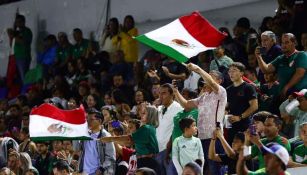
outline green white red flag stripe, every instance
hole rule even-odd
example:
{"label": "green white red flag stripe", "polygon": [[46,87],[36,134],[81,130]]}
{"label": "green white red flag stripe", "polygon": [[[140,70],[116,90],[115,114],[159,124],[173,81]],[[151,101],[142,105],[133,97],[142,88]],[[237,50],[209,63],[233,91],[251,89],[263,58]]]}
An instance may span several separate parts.
{"label": "green white red flag stripe", "polygon": [[219,31],[203,17],[198,12],[194,12],[190,15],[181,17],[170,23],[162,27],[148,33],[139,36],[135,38],[137,40],[172,58],[173,58],[180,62],[186,62],[190,58],[196,55],[201,52],[208,50],[213,49],[219,46],[226,36],[225,34]]}
{"label": "green white red flag stripe", "polygon": [[33,108],[30,115],[30,121],[29,128],[30,136],[31,140],[37,141],[58,140],[87,140],[91,139],[88,132],[88,127],[85,112],[83,107],[81,104],[80,108],[72,110],[62,110],[50,104],[46,103],[36,108]]}

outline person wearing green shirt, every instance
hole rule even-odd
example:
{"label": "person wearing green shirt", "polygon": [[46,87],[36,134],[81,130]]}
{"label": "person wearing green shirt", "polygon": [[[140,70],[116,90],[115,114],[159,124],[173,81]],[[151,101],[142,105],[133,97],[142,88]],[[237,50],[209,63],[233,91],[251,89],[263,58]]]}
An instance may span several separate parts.
{"label": "person wearing green shirt", "polygon": [[294,163],[293,167],[298,167],[307,166],[307,122],[306,122],[300,125],[300,135],[303,141],[303,144],[300,145],[295,148],[293,152],[292,159],[295,163]]}
{"label": "person wearing green shirt", "polygon": [[73,47],[73,51],[72,56],[73,54],[73,59],[75,59],[84,58],[86,55],[87,51],[89,47],[89,40],[83,38],[83,34],[81,30],[82,29],[76,28],[73,31],[73,35],[74,39],[76,42],[76,43]]}
{"label": "person wearing green shirt", "polygon": [[15,21],[15,28],[16,28],[14,33],[15,37],[14,52],[14,57],[15,55],[17,69],[20,77],[23,83],[25,75],[25,74],[28,70],[31,62],[31,47],[32,39],[33,37],[32,32],[29,28],[25,26],[26,18],[22,15],[17,15]]}
{"label": "person wearing green shirt", "polygon": [[307,68],[307,56],[306,52],[300,52],[296,50],[296,44],[297,42],[295,36],[291,33],[284,33],[282,36],[282,50],[283,54],[274,59],[271,63],[268,64],[264,62],[261,56],[259,47],[255,48],[255,53],[259,66],[263,73],[271,73],[277,71],[278,79],[280,83],[280,87],[278,92],[281,92],[282,97],[284,98],[292,92],[301,90],[302,89],[307,88],[307,76],[306,72]]}
{"label": "person wearing green shirt", "polygon": [[138,114],[141,119],[141,126],[134,132],[130,135],[129,135],[106,137],[99,139],[103,142],[115,142],[121,144],[128,145],[132,145],[134,144],[136,152],[137,162],[137,167],[139,168],[144,167],[148,167],[154,170],[159,174],[161,174],[158,162],[155,159],[156,154],[159,152],[157,139],[156,134],[156,128],[159,124],[158,115],[158,111],[156,107],[149,105],[145,103],[141,103],[138,112]]}
{"label": "person wearing green shirt", "polygon": [[289,154],[285,147],[277,143],[273,143],[267,144],[265,147],[264,145],[257,134],[255,135],[251,135],[249,131],[246,133],[246,137],[250,139],[251,142],[257,146],[261,153],[261,154],[264,158],[265,163],[265,167],[261,168],[256,171],[249,171],[246,166],[245,163],[246,158],[243,154],[243,151],[240,152],[239,157],[236,168],[237,172],[237,175],[290,175],[290,173],[286,172],[286,170],[289,160],[290,159]]}
{"label": "person wearing green shirt", "polygon": [[57,49],[56,57],[56,61],[55,65],[60,69],[64,71],[64,70],[66,67],[68,61],[71,60],[72,57],[73,47],[70,43],[68,39],[67,34],[63,32],[59,32],[58,35],[58,43],[59,45]]}
{"label": "person wearing green shirt", "polygon": [[[178,175],[182,174],[183,168],[185,165],[196,160],[201,160],[202,162],[202,167],[204,164],[204,154],[201,142],[202,141],[198,138],[193,136],[197,133],[196,121],[192,118],[188,117],[189,118],[184,118],[179,121],[179,126],[183,133],[182,136],[176,138],[172,146],[172,160],[176,169]],[[172,173],[175,174],[177,173]]]}
{"label": "person wearing green shirt", "polygon": [[184,110],[176,114],[176,115],[173,119],[174,126],[172,134],[172,142],[178,137],[180,137],[183,133],[181,129],[180,130],[179,122],[181,119],[189,117],[193,118],[196,122],[198,118],[198,110],[196,109],[188,110],[184,109]]}
{"label": "person wearing green shirt", "polygon": [[[277,143],[283,146],[289,153],[291,149],[291,147],[289,141],[285,138],[279,135],[279,131],[281,127],[282,122],[280,118],[278,116],[271,114],[272,115],[268,115],[266,120],[265,121],[264,126],[265,126],[264,130],[265,138],[261,139],[261,143],[264,145],[266,145],[270,143]],[[251,157],[253,158],[257,156],[259,161],[259,168],[264,168],[265,166],[265,161],[260,149],[255,145],[252,146]],[[246,140],[247,145],[249,141],[248,139],[247,139]]]}

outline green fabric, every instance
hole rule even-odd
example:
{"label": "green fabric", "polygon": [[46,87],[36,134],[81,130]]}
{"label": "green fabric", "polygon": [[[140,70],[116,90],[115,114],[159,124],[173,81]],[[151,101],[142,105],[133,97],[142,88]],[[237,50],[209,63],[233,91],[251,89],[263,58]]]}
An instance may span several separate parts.
{"label": "green fabric", "polygon": [[73,50],[73,46],[69,45],[68,47],[64,48],[58,47],[57,50],[57,60],[60,62],[58,63],[62,63],[64,62],[69,58],[72,56]]}
{"label": "green fabric", "polygon": [[[265,168],[261,168],[263,169],[260,169],[256,171],[250,171],[249,170],[248,175],[268,175],[266,172]],[[290,173],[286,171],[285,174],[288,175],[292,175]]]}
{"label": "green fabric", "polygon": [[[268,143],[272,143],[274,142],[279,144],[286,148],[287,151],[290,152],[291,148],[289,141],[285,138],[280,136],[279,134],[277,137],[272,140],[269,140],[266,138],[261,139],[261,143],[264,145],[267,145]],[[257,146],[255,145],[253,145],[252,148],[252,153],[251,155],[253,159],[254,157],[258,156],[259,164],[259,168],[264,168],[265,166],[264,162],[264,158],[261,152]]]}
{"label": "green fabric", "polygon": [[298,146],[294,149],[293,156],[293,160],[296,162],[304,164],[307,164],[307,145],[306,147],[303,143],[302,145]]}
{"label": "green fabric", "polygon": [[53,136],[49,136],[51,137],[45,136],[47,137],[33,137],[29,138],[32,139],[30,140],[35,142],[38,141],[46,141],[61,140],[93,140],[91,139],[93,138],[84,136],[76,137],[67,137]]}
{"label": "green fabric", "polygon": [[36,67],[28,71],[25,75],[24,83],[26,84],[30,84],[35,83],[42,79],[43,77],[43,69],[41,65],[39,63]]}
{"label": "green fabric", "polygon": [[[216,59],[219,64],[219,66],[223,66],[228,68],[233,62],[233,60],[229,57],[225,55],[220,58]],[[210,66],[210,71],[213,70],[219,71],[218,66],[216,63],[215,59],[211,61]]]}
{"label": "green fabric", "polygon": [[20,42],[16,41],[14,47],[14,54],[16,59],[29,59],[31,56],[31,48],[32,38],[33,36],[31,30],[28,28],[26,27],[20,31],[19,36],[23,39]]}
{"label": "green fabric", "polygon": [[75,44],[73,47],[73,57],[74,59],[78,59],[85,56],[87,50],[89,46],[89,40],[85,39],[84,38],[80,44]]}
{"label": "green fabric", "polygon": [[198,116],[198,110],[196,109],[194,109],[188,112],[184,111],[184,110],[176,114],[176,115],[173,119],[174,126],[172,134],[172,142],[178,137],[182,135],[183,134],[179,126],[179,121],[184,118],[191,117],[195,120],[197,126]]}
{"label": "green fabric", "polygon": [[[285,57],[285,55],[281,55],[271,62],[271,64],[275,67],[278,77],[278,79],[280,83],[280,88],[279,90],[280,92],[291,79],[295,72],[297,68],[302,68],[307,69],[307,54],[304,52],[298,52],[288,57],[290,58]],[[306,72],[304,76],[294,87],[296,90],[300,90],[306,88],[307,88],[307,75]]]}
{"label": "green fabric", "polygon": [[166,45],[160,43],[156,41],[151,39],[144,35],[141,35],[135,38],[135,39],[141,42],[166,55],[180,62],[184,62],[188,61],[189,58],[188,58],[176,50]]}
{"label": "green fabric", "polygon": [[142,155],[157,154],[159,151],[158,146],[158,142],[156,136],[156,130],[153,126],[149,125],[143,125],[133,133],[132,132],[132,137],[133,141],[135,144],[136,155]]}
{"label": "green fabric", "polygon": [[262,98],[260,98],[259,103],[259,109],[257,110],[262,111],[269,111],[272,104],[272,101],[275,96],[275,99],[278,95],[279,88],[279,84],[277,83],[275,83],[272,85],[273,86],[269,88],[267,84],[263,85],[260,86],[260,91],[264,94],[270,97],[271,98],[265,99],[267,100],[263,100]]}

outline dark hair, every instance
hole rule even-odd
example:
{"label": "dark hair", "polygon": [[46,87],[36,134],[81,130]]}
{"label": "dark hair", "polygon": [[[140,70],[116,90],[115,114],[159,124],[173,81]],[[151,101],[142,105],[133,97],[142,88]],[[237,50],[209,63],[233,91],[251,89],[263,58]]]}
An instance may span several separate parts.
{"label": "dark hair", "polygon": [[249,19],[245,17],[241,17],[241,18],[237,20],[236,26],[241,27],[247,29],[251,28],[250,27],[250,23]]}
{"label": "dark hair", "polygon": [[197,175],[201,175],[201,170],[202,172],[201,167],[201,165],[199,165],[199,161],[197,162],[190,162],[185,165],[184,168],[188,168],[192,169],[193,172]]}
{"label": "dark hair", "polygon": [[138,169],[137,168],[136,173],[142,173],[142,175],[156,175],[156,172],[152,169],[147,167],[143,167]]}
{"label": "dark hair", "polygon": [[27,127],[22,127],[20,132],[21,132],[28,135],[29,133],[29,128]]}
{"label": "dark hair", "polygon": [[19,95],[17,98],[22,104],[23,105],[27,104],[28,102],[27,96],[23,95]]}
{"label": "dark hair", "polygon": [[126,18],[124,19],[129,19],[133,22],[132,23],[133,28],[135,26],[135,22],[133,16],[132,15],[128,15],[124,17]]}
{"label": "dark hair", "polygon": [[69,172],[69,166],[67,162],[66,164],[66,162],[62,160],[59,160],[55,162],[52,167],[55,168],[60,171],[67,170],[65,171]]}
{"label": "dark hair", "polygon": [[269,115],[269,117],[268,115],[266,119],[273,119],[275,124],[278,126],[281,126],[282,125],[282,121],[280,117],[276,115]]}
{"label": "dark hair", "polygon": [[237,132],[234,137],[234,139],[237,139],[242,141],[243,143],[245,140],[245,136],[243,132]]}
{"label": "dark hair", "polygon": [[124,96],[124,95],[120,89],[114,89],[112,92],[112,96],[114,99],[116,103],[125,103],[126,101],[125,97]]}
{"label": "dark hair", "polygon": [[17,16],[16,14],[16,19],[18,19],[22,21],[24,24],[26,21],[26,19],[24,15],[18,14]]}
{"label": "dark hair", "polygon": [[82,34],[82,30],[80,28],[76,28],[72,30],[74,31],[73,32],[79,33]]}
{"label": "dark hair", "polygon": [[170,83],[166,83],[162,85],[161,84],[160,88],[167,88],[170,94],[173,94],[173,90],[172,87],[173,87]]}
{"label": "dark hair", "polygon": [[244,72],[246,68],[242,63],[238,62],[234,62],[228,67],[231,68],[229,67],[234,67],[238,69],[242,72]]}
{"label": "dark hair", "polygon": [[262,121],[260,122],[264,123],[267,117],[274,114],[271,113],[266,111],[259,111],[261,112],[257,112],[257,113],[253,115],[252,119],[255,121]]}
{"label": "dark hair", "polygon": [[104,122],[104,118],[100,111],[96,110],[98,109],[92,108],[88,108],[86,112],[89,114],[95,114],[95,118],[102,120],[101,121],[102,124]]}
{"label": "dark hair", "polygon": [[188,118],[184,118],[179,121],[179,126],[183,133],[185,130],[185,129],[190,127],[193,123],[194,122],[196,121],[192,118],[190,117],[186,117]]}
{"label": "dark hair", "polygon": [[36,144],[43,144],[48,147],[50,144],[50,142],[48,141],[35,141]]}

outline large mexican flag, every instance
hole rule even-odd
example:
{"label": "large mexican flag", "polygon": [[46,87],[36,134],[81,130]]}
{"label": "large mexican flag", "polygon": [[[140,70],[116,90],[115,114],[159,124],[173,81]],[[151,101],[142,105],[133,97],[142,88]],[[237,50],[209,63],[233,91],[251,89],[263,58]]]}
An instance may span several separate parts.
{"label": "large mexican flag", "polygon": [[36,108],[32,109],[30,116],[30,121],[29,128],[30,136],[31,140],[36,141],[61,140],[87,140],[91,139],[88,133],[88,127],[85,112],[83,107],[81,104],[80,108],[72,110],[62,110],[50,104],[46,103]]}
{"label": "large mexican flag", "polygon": [[175,59],[180,62],[186,62],[190,58],[198,54],[198,53],[218,47],[226,36],[226,35],[220,32],[211,24],[203,17],[198,12],[194,12],[187,16],[183,16],[168,24],[162,27],[150,32],[143,35],[137,36],[135,39],[170,57]]}

